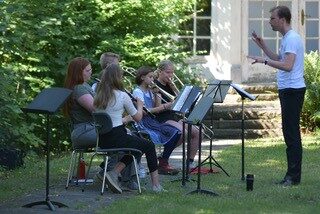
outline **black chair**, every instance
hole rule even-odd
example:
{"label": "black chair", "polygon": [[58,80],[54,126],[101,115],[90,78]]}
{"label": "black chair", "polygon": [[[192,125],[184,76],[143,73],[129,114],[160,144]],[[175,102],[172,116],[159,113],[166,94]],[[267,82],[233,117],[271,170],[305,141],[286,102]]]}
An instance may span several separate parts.
{"label": "black chair", "polygon": [[69,185],[70,184],[74,184],[76,185],[84,183],[82,182],[88,183],[92,183],[92,180],[90,180],[86,179],[85,181],[81,180],[78,177],[79,171],[78,173],[79,165],[81,160],[84,156],[84,153],[90,153],[94,152],[94,148],[73,148],[73,150],[71,154],[71,158],[69,167],[67,180],[65,188],[68,189]]}
{"label": "black chair", "polygon": [[104,149],[100,148],[100,142],[99,135],[104,134],[105,134],[111,131],[113,127],[112,121],[109,115],[105,112],[94,112],[93,114],[95,129],[96,127],[97,137],[97,142],[96,147],[94,153],[91,158],[88,169],[86,175],[86,179],[88,177],[92,163],[93,158],[97,155],[105,156],[104,157],[104,171],[102,185],[101,191],[101,195],[103,195],[104,191],[108,159],[109,157],[115,155],[122,155],[124,154],[132,156],[134,163],[135,171],[139,189],[139,193],[141,193],[141,189],[137,166],[137,161],[133,153],[142,155],[142,152],[140,150],[132,148],[122,148]]}
{"label": "black chair", "polygon": [[[65,188],[68,189],[68,188],[70,184],[74,184],[76,185],[80,184],[92,183],[93,181],[92,179],[88,181],[87,179],[85,183],[84,182],[84,180],[80,180],[80,178],[78,178],[79,171],[79,167],[81,159],[83,158],[85,153],[90,153],[94,152],[95,146],[89,147],[78,147],[73,145],[71,156],[71,158],[68,173],[67,180]],[[70,120],[70,136],[74,127],[74,126]]]}

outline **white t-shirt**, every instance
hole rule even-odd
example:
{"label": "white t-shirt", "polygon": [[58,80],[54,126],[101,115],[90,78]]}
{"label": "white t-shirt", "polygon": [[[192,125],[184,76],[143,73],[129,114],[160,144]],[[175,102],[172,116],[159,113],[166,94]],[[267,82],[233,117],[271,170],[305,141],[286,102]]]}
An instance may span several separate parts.
{"label": "white t-shirt", "polygon": [[286,53],[292,53],[296,55],[294,64],[292,70],[288,72],[289,71],[278,70],[277,75],[278,89],[293,88],[301,88],[305,87],[304,76],[303,78],[304,72],[304,52],[303,43],[301,38],[299,34],[292,30],[290,30],[283,36],[279,52],[280,56],[280,61],[283,61]]}
{"label": "white t-shirt", "polygon": [[[133,92],[133,96],[136,98],[139,98],[144,104],[147,109],[150,109],[154,107],[152,102],[154,99],[154,94],[149,91],[150,90],[144,91],[140,88],[138,87],[136,88],[135,88]],[[147,99],[149,100],[145,100],[145,96]]]}
{"label": "white t-shirt", "polygon": [[122,117],[125,110],[129,115],[134,116],[137,112],[137,111],[130,98],[125,92],[118,90],[114,90],[115,100],[109,102],[106,109],[105,110],[110,116],[112,120],[113,126],[114,128],[123,124],[122,119]]}

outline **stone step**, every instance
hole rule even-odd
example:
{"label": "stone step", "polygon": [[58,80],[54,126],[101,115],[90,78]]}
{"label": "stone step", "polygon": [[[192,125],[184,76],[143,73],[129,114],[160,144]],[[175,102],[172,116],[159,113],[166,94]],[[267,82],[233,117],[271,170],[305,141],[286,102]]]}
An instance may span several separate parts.
{"label": "stone step", "polygon": [[[245,84],[239,85],[242,89],[256,97],[257,98],[253,101],[245,99],[243,103],[245,135],[248,138],[272,137],[281,135],[281,113],[279,99],[278,101],[277,87],[275,83],[251,83],[247,85]],[[212,120],[213,120],[213,129],[215,134],[215,138],[220,139],[234,139],[241,138],[242,101],[240,96],[231,86],[223,102],[224,103],[214,103],[213,108],[213,115],[210,109],[205,118],[204,122],[209,128]]]}
{"label": "stone step", "polygon": [[[281,128],[281,122],[280,118],[270,120],[260,119],[251,120],[253,119],[245,120],[244,121],[244,125],[245,129],[274,129]],[[241,129],[242,124],[242,120],[226,120],[220,119],[222,120],[214,120],[213,123],[213,128],[216,129]],[[204,123],[207,127],[211,127],[211,121],[209,120],[205,120]]]}
{"label": "stone step", "polygon": [[[246,99],[245,98],[244,102],[249,103],[255,103],[263,101],[270,101],[275,102],[273,101],[279,102],[278,99],[278,94],[273,93],[269,94],[251,94],[257,98],[253,101]],[[223,103],[221,104],[232,104],[241,103],[242,101],[242,99],[240,95],[236,94],[227,94],[225,98]]]}
{"label": "stone step", "polygon": [[[249,84],[239,84],[240,87],[247,92],[251,94],[268,94],[277,93],[278,91],[276,83],[251,83]],[[237,93],[231,86],[229,92],[229,93],[234,94],[236,94]]]}
{"label": "stone step", "polygon": [[[279,100],[275,100],[269,101],[271,100],[254,101],[244,100],[244,108],[269,108],[280,109],[280,104]],[[241,108],[242,106],[242,102],[237,102],[237,98],[233,103],[229,98],[229,102],[219,103],[214,103],[213,107],[215,108],[213,109],[228,109],[232,110],[234,108]]]}
{"label": "stone step", "polygon": [[[279,118],[280,116],[280,111],[279,109],[265,108],[250,108],[252,109],[245,108],[244,111],[244,116],[245,120],[252,119],[270,119]],[[241,120],[242,118],[242,109],[240,108],[233,108],[232,110],[228,109],[214,109],[214,111],[212,117],[213,120]],[[208,112],[208,113],[205,118],[205,120],[211,120],[211,112]]]}
{"label": "stone step", "polygon": [[[277,137],[282,135],[282,132],[280,128],[276,128],[278,129],[245,129],[244,132],[245,136],[244,134],[245,139],[253,139],[267,137]],[[213,138],[218,139],[241,139],[242,131],[241,129],[213,129],[214,134]]]}

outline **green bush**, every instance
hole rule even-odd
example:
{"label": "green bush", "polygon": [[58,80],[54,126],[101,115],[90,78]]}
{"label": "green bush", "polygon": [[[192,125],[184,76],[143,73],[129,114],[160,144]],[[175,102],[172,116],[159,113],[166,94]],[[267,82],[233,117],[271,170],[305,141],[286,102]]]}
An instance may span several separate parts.
{"label": "green bush", "polygon": [[17,84],[14,76],[10,71],[0,68],[0,91],[4,93],[0,93],[0,111],[1,115],[0,126],[0,147],[7,147],[20,148],[24,150],[28,150],[31,148],[38,147],[42,142],[38,137],[33,134],[34,129],[34,125],[26,122],[26,118],[19,107],[27,97],[23,95],[25,94],[17,93]]}
{"label": "green bush", "polygon": [[314,131],[320,124],[320,56],[318,52],[312,52],[305,55],[305,79],[307,87],[304,104],[302,112],[302,126],[306,128],[306,129],[310,131]]}
{"label": "green bush", "polygon": [[[100,56],[103,52],[110,51],[120,54],[123,60],[121,64],[136,68],[143,65],[155,66],[162,59],[170,59],[182,65],[177,73],[185,82],[195,82],[194,78],[185,77],[189,73],[184,70],[182,59],[189,54],[181,51],[183,47],[171,38],[171,35],[178,34],[178,24],[188,12],[193,10],[192,1],[186,0],[79,0],[54,0],[50,1],[36,0],[6,0],[0,2],[0,58],[1,68],[7,71],[5,77],[1,77],[3,92],[0,96],[6,105],[0,109],[1,118],[5,114],[5,119],[1,123],[1,133],[0,138],[1,142],[6,141],[10,138],[23,139],[18,141],[33,148],[40,148],[45,138],[45,117],[29,114],[27,123],[21,122],[24,117],[19,109],[31,101],[45,87],[62,87],[67,66],[70,59],[79,56],[87,57],[92,63],[93,71],[97,74],[101,71],[98,61]],[[65,149],[69,141],[68,121],[59,114],[52,117],[52,147],[58,150]]]}

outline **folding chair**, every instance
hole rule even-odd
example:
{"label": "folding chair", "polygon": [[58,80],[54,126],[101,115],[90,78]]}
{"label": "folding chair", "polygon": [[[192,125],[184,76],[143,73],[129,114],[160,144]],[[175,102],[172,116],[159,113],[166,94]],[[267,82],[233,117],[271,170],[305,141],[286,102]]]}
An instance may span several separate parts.
{"label": "folding chair", "polygon": [[93,115],[95,128],[96,128],[97,135],[97,139],[96,148],[93,155],[92,155],[86,175],[86,181],[89,174],[92,163],[93,158],[98,155],[104,156],[104,171],[102,184],[101,191],[101,195],[103,195],[105,186],[105,183],[107,168],[108,159],[110,156],[124,154],[132,156],[134,163],[135,170],[137,182],[138,182],[138,187],[139,193],[141,193],[141,189],[137,166],[137,161],[133,153],[137,153],[141,155],[143,154],[140,150],[132,148],[120,148],[104,149],[100,148],[100,140],[99,135],[105,134],[111,131],[113,127],[111,118],[110,117],[106,112],[94,112]]}
{"label": "folding chair", "polygon": [[[71,158],[68,173],[67,180],[65,188],[68,189],[69,185],[70,184],[74,182],[77,186],[79,183],[79,179],[78,177],[79,171],[78,171],[81,158],[83,158],[85,152],[86,153],[90,153],[94,152],[95,146],[88,147],[84,147],[76,146],[73,145],[73,149],[71,154]],[[73,125],[71,121],[70,122],[70,134],[71,134],[74,126]]]}

